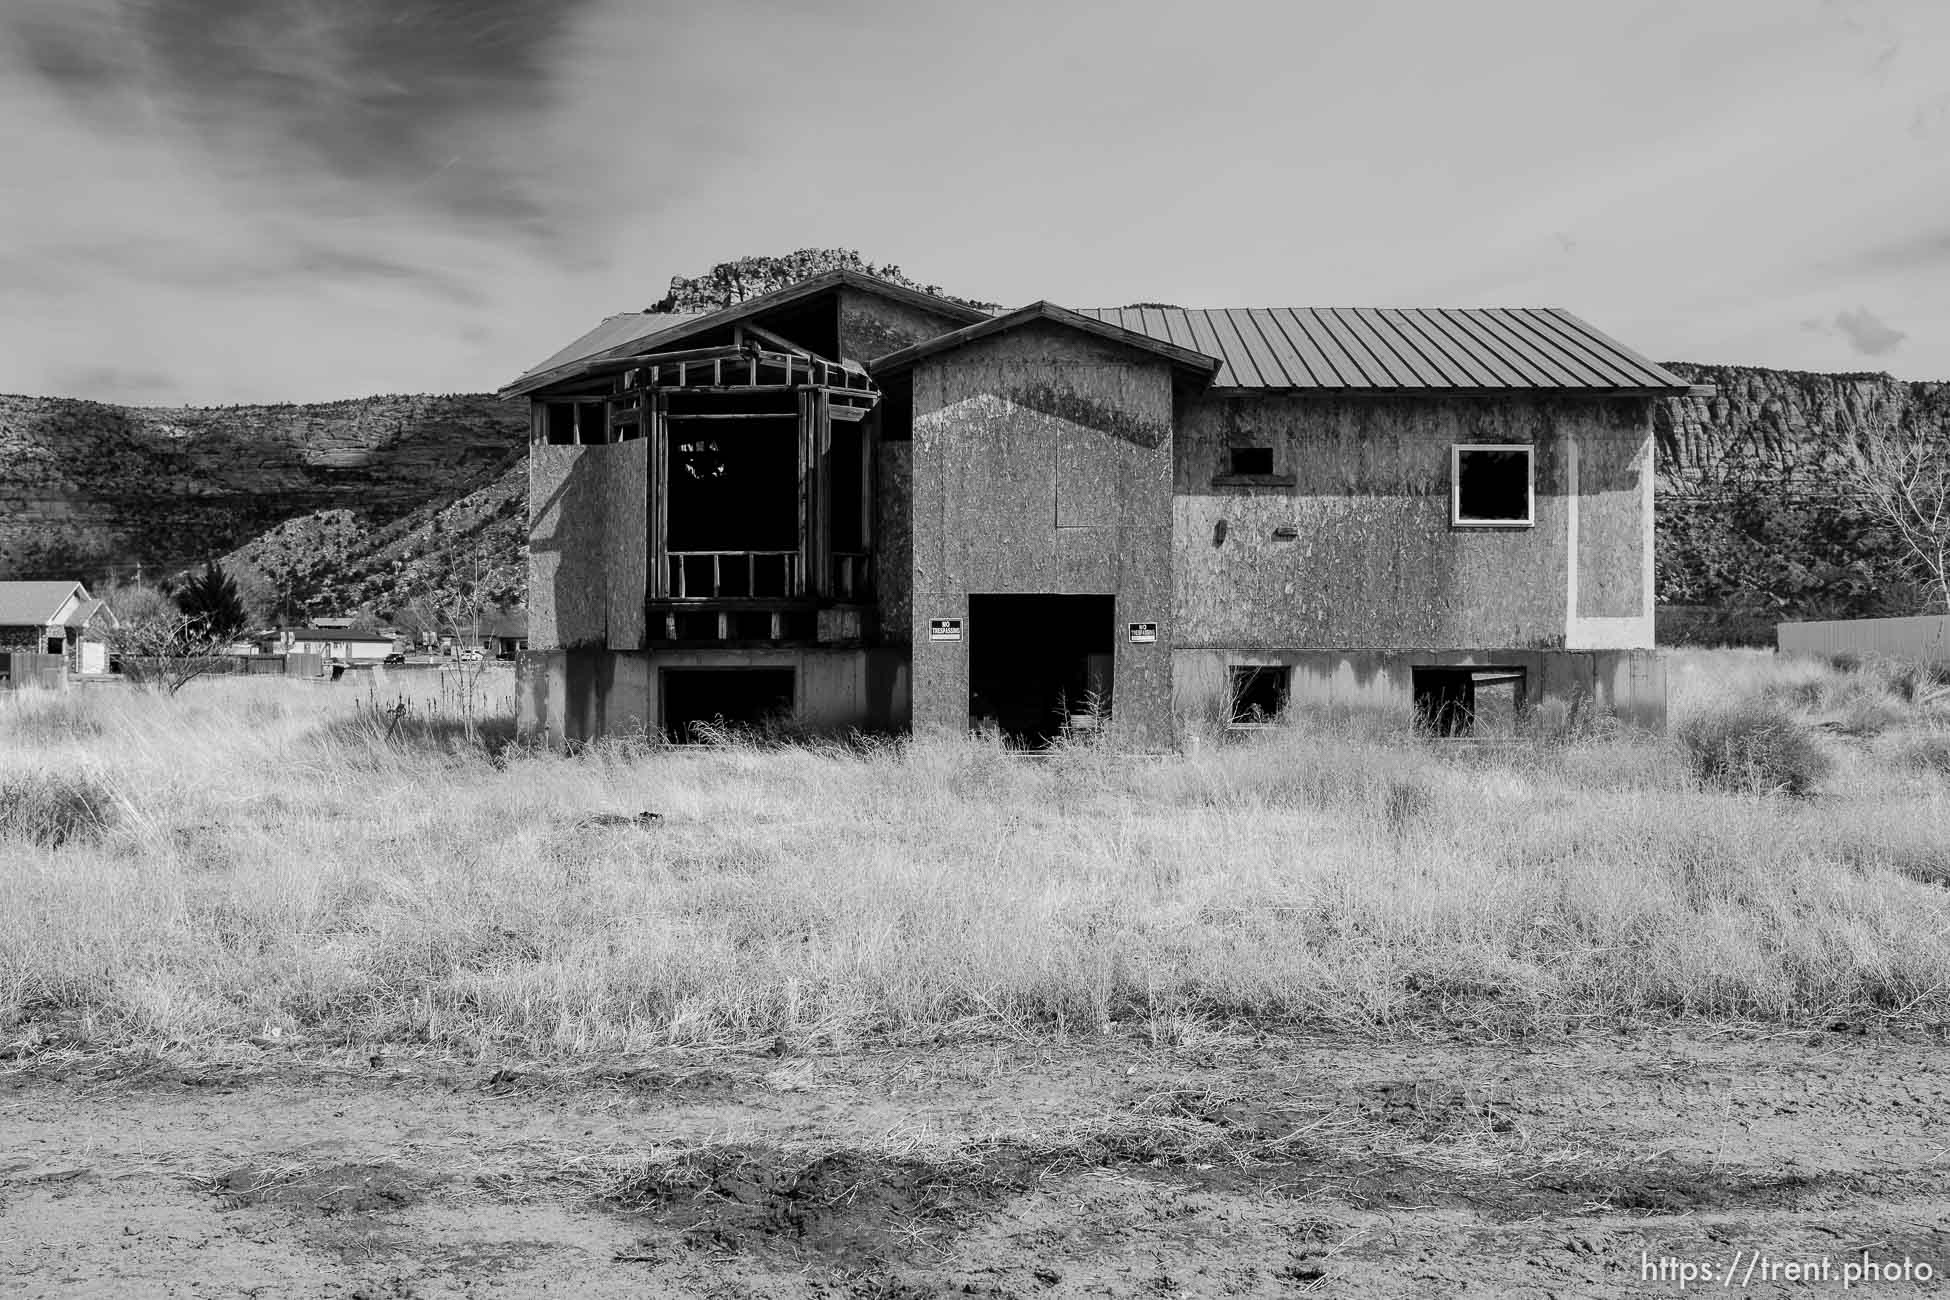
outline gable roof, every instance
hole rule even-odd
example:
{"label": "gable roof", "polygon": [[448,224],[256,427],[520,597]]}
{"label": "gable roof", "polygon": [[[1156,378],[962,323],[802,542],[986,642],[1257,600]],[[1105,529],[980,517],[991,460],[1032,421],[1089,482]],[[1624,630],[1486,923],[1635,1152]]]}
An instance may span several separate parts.
{"label": "gable roof", "polygon": [[1662,393],[1685,394],[1689,383],[1562,310],[1554,308],[1376,309],[1126,307],[1082,309],[1082,315],[1220,358],[1214,388],[1397,391],[1447,389]]}
{"label": "gable roof", "polygon": [[1219,358],[1177,342],[1040,300],[1017,309],[910,346],[876,359],[868,367],[875,376],[901,372],[927,357],[1037,321],[1047,321],[1125,346],[1152,353],[1207,380],[1222,366]]}
{"label": "gable roof", "polygon": [[848,269],[835,269],[711,312],[680,315],[644,312],[613,316],[499,390],[501,397],[519,396],[564,379],[573,378],[608,361],[618,362],[697,333],[737,322],[844,285],[956,319],[974,322],[990,319],[990,313],[938,296]]}
{"label": "gable roof", "polygon": [[16,581],[0,583],[0,626],[48,625],[54,623],[68,598],[80,591],[85,606],[87,599],[85,589],[78,581]]}

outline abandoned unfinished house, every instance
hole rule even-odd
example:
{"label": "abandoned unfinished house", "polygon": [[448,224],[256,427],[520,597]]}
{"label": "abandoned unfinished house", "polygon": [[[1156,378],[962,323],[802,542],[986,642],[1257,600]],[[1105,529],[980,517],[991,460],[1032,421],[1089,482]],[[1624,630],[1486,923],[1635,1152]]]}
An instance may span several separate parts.
{"label": "abandoned unfinished house", "polygon": [[521,664],[523,727],[560,743],[640,729],[688,737],[699,723],[783,716],[810,727],[958,729],[989,724],[1026,745],[1109,718],[1139,744],[1168,745],[1185,716],[1256,725],[1301,706],[1387,710],[1443,734],[1469,734],[1537,709],[1662,728],[1667,688],[1653,641],[1653,403],[1690,386],[1562,310],[1066,308],[1040,302],[1001,315],[841,270],[704,315],[615,315],[508,386],[532,408],[529,646]]}

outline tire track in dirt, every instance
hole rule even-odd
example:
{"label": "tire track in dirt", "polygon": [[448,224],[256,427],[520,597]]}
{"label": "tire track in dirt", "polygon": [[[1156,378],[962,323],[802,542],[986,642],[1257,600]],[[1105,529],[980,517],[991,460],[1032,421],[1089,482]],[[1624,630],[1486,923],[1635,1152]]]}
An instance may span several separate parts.
{"label": "tire track in dirt", "polygon": [[0,1264],[30,1295],[125,1290],[189,1295],[257,1285],[290,1296],[438,1296],[475,1290],[770,1295],[1092,1294],[1589,1295],[1679,1293],[1642,1272],[1644,1259],[1720,1260],[1761,1248],[1784,1260],[1872,1251],[1950,1265],[1944,1051],[1930,1043],[1853,1035],[1750,1037],[1685,1032],[1580,1038],[1552,1045],[1229,1040],[1161,1052],[1123,1044],[886,1050],[820,1059],[698,1054],[600,1070],[468,1069],[395,1052],[279,1056],[277,1066],[113,1068],[107,1062],[33,1061],[0,1079]]}

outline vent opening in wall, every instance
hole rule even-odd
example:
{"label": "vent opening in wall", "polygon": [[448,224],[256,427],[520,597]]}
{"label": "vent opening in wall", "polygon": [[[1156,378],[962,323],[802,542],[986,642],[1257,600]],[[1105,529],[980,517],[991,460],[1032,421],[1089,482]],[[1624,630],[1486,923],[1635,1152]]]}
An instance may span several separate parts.
{"label": "vent opening in wall", "polygon": [[1273,451],[1271,447],[1233,447],[1229,449],[1228,473],[1235,476],[1271,476],[1274,471]]}

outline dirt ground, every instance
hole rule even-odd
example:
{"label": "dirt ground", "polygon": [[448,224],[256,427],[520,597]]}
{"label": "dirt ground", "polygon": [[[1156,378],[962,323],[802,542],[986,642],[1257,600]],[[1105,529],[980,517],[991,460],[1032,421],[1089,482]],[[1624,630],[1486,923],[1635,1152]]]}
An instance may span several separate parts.
{"label": "dirt ground", "polygon": [[1942,1035],[1897,1037],[1840,1025],[1816,1034],[1633,1030],[1525,1045],[1214,1039],[1186,1047],[993,1045],[863,1052],[837,1056],[678,1054],[573,1074],[276,1044],[216,1065],[37,1057],[0,1063],[0,1287],[8,1296],[1182,1296],[1613,1296],[1735,1290],[1759,1294],[1950,1295],[1950,1077]]}

